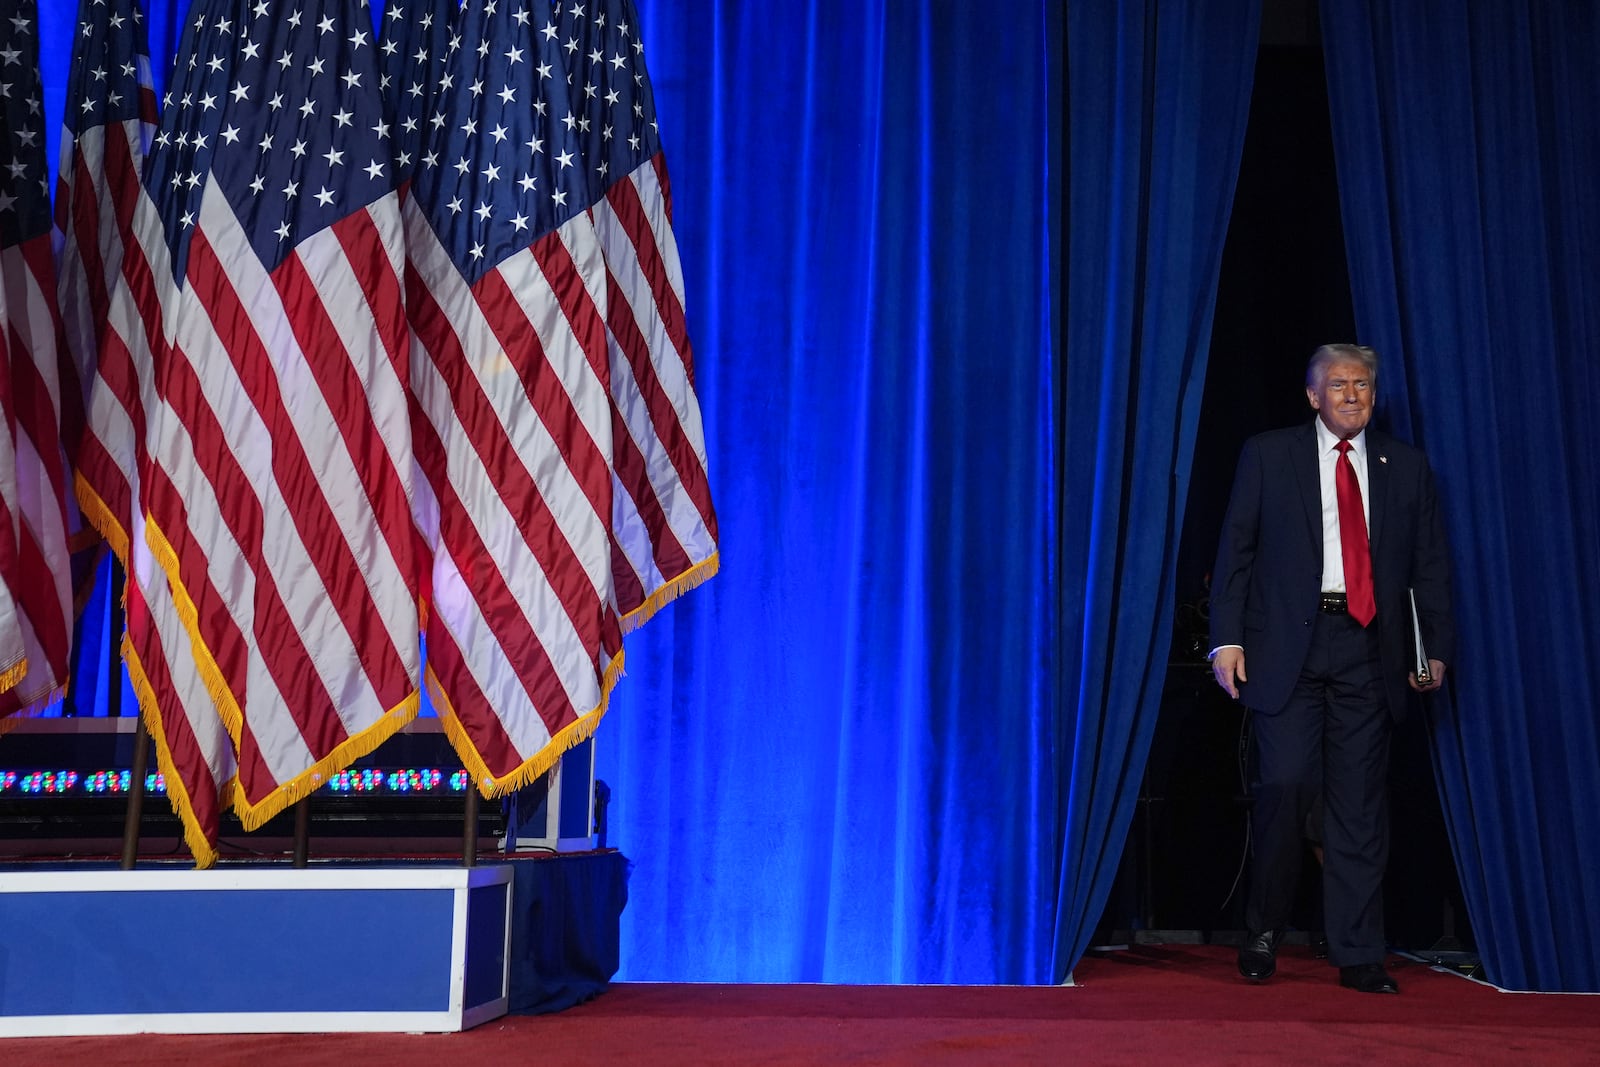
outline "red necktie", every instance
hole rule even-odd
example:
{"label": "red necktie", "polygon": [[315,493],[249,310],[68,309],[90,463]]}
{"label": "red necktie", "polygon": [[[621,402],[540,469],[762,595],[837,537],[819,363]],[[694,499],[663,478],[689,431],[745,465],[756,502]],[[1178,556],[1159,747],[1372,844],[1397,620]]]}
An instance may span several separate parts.
{"label": "red necktie", "polygon": [[1348,441],[1340,441],[1336,447],[1340,455],[1336,463],[1336,492],[1342,556],[1349,614],[1363,626],[1369,625],[1375,615],[1375,607],[1369,542],[1360,488],[1349,454],[1352,447]]}

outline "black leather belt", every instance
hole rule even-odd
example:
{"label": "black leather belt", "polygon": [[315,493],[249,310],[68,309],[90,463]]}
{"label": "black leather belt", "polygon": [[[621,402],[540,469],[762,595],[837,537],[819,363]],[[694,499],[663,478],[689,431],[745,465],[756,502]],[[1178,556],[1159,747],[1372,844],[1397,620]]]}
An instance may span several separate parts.
{"label": "black leather belt", "polygon": [[1342,592],[1321,592],[1320,608],[1321,612],[1329,614],[1343,615],[1348,613],[1347,595]]}

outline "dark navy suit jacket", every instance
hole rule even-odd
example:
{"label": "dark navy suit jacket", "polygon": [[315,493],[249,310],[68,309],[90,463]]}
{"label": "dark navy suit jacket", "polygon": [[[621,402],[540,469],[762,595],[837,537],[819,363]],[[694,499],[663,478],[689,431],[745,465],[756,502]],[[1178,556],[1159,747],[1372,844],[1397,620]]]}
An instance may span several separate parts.
{"label": "dark navy suit jacket", "polygon": [[[1298,427],[1264,433],[1248,440],[1241,453],[1213,573],[1209,616],[1212,647],[1238,645],[1243,647],[1248,681],[1240,686],[1240,698],[1250,709],[1273,714],[1284,707],[1307,656],[1322,588],[1323,546],[1317,435],[1313,421]],[[1406,591],[1414,588],[1428,656],[1449,664],[1455,654],[1448,553],[1430,467],[1421,451],[1368,427],[1367,440],[1369,528],[1382,667],[1391,715],[1404,717],[1412,694],[1407,684],[1412,654],[1410,603]]]}

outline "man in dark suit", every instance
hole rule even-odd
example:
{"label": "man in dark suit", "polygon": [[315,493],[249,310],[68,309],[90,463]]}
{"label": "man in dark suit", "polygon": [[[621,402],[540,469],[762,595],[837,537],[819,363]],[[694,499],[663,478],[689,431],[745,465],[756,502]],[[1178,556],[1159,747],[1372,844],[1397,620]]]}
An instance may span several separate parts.
{"label": "man in dark suit", "polygon": [[[1386,969],[1381,887],[1388,854],[1387,771],[1391,722],[1407,714],[1410,692],[1437,689],[1453,652],[1450,581],[1446,545],[1430,468],[1421,451],[1368,428],[1377,388],[1377,354],[1354,344],[1318,348],[1308,365],[1306,393],[1316,416],[1308,425],[1256,435],[1243,447],[1219,546],[1210,600],[1213,675],[1225,691],[1249,707],[1257,761],[1252,810],[1253,876],[1246,911],[1247,937],[1238,954],[1240,974],[1259,982],[1274,974],[1276,951],[1293,902],[1308,814],[1321,795],[1324,913],[1330,962],[1340,968],[1340,984],[1368,992],[1398,992]],[[1422,682],[1414,671],[1410,591],[1414,594],[1430,671]]]}

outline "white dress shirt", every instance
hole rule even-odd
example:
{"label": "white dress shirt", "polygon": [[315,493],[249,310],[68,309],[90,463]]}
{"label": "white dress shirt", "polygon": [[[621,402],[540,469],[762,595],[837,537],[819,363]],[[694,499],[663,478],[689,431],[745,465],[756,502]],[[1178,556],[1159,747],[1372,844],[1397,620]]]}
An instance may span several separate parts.
{"label": "white dress shirt", "polygon": [[[1339,524],[1336,478],[1336,468],[1340,455],[1337,448],[1340,439],[1318,418],[1315,424],[1319,453],[1319,471],[1323,542],[1322,592],[1346,592]],[[1370,532],[1369,484],[1366,439],[1364,430],[1350,440],[1351,448],[1349,455],[1361,492],[1363,516]]]}

